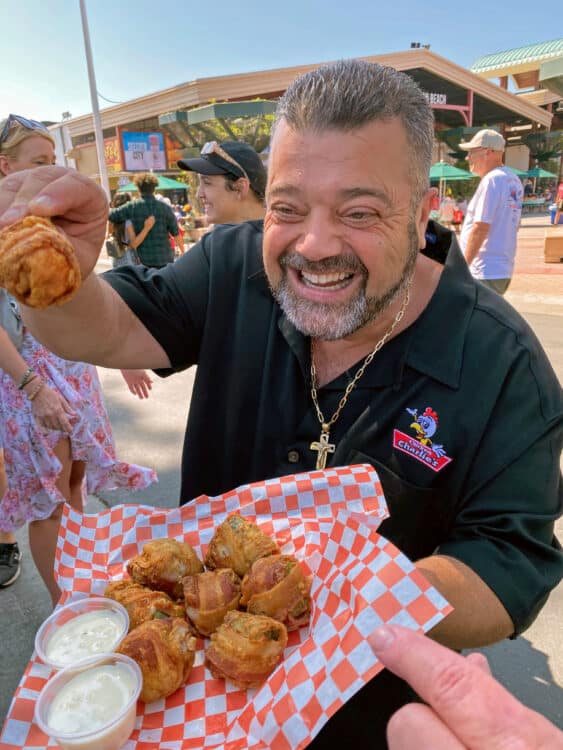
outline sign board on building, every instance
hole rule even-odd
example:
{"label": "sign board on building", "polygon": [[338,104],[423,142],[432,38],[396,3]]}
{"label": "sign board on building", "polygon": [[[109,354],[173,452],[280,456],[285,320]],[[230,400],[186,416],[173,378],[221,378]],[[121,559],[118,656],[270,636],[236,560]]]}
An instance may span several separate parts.
{"label": "sign board on building", "polygon": [[159,132],[139,132],[123,131],[122,136],[123,148],[125,163],[125,169],[128,171],[139,171],[162,170],[166,170],[166,159],[163,134]]}
{"label": "sign board on building", "polygon": [[105,160],[108,172],[117,172],[121,171],[121,168],[118,137],[104,139],[104,148]]}
{"label": "sign board on building", "polygon": [[442,93],[430,92],[424,92],[424,95],[430,105],[447,105],[447,95]]}

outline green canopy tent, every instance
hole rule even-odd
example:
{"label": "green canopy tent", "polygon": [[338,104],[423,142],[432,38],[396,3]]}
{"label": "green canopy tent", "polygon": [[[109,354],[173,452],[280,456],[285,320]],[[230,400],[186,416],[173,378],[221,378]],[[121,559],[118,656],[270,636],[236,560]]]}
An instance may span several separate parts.
{"label": "green canopy tent", "polygon": [[526,175],[531,178],[557,178],[557,175],[543,169],[539,167],[535,167],[527,171]]}
{"label": "green canopy tent", "polygon": [[536,194],[536,183],[537,179],[548,178],[553,178],[557,179],[557,175],[543,169],[539,167],[534,167],[526,173],[529,178],[533,178],[533,190]]}
{"label": "green canopy tent", "polygon": [[[186,183],[163,176],[157,174],[158,180],[158,184],[156,188],[158,190],[188,190],[189,187]],[[132,192],[138,189],[136,185],[132,182],[131,182],[117,189],[117,192]]]}
{"label": "green canopy tent", "polygon": [[508,169],[514,173],[519,177],[526,177],[528,176],[528,172],[524,170],[521,170],[515,167],[507,166],[507,170]]}
{"label": "green canopy tent", "polygon": [[458,168],[443,161],[433,164],[430,170],[430,180],[439,180],[439,192],[440,200],[443,196],[445,183],[451,181],[474,179],[474,175],[467,171]]}

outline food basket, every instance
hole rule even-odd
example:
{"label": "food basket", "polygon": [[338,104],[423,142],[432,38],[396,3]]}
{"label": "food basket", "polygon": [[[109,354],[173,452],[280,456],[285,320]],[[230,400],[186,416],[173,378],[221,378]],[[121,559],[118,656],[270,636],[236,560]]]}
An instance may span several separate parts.
{"label": "food basket", "polygon": [[[260,689],[240,690],[219,679],[213,679],[204,666],[203,639],[199,640],[194,668],[187,685],[165,699],[146,705],[139,701],[135,729],[123,750],[186,750],[198,748],[297,750],[307,747],[330,717],[382,668],[365,639],[378,625],[388,622],[427,632],[452,609],[400,551],[376,532],[388,511],[377,474],[370,465],[356,465],[283,477],[243,486],[214,498],[203,496],[180,508],[169,510],[137,505],[121,505],[95,515],[82,515],[65,506],[58,543],[55,572],[62,592],[61,604],[84,595],[103,594],[107,582],[125,577],[126,564],[150,539],[170,537],[190,543],[202,559],[216,527],[229,515],[237,511],[273,537],[284,554],[296,555],[312,578],[313,611],[310,625],[291,632],[283,660]],[[33,722],[34,703],[51,672],[33,655],[16,692],[0,741],[1,750],[55,747]]]}

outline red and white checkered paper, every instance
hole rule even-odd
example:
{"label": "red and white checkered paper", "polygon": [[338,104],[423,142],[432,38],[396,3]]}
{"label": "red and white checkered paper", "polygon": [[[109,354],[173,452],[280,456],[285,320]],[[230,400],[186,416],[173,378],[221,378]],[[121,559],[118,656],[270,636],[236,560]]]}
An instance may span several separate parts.
{"label": "red and white checkered paper", "polygon": [[[108,581],[124,577],[126,562],[141,551],[146,541],[167,536],[190,543],[202,559],[216,526],[236,510],[274,538],[284,554],[296,555],[312,577],[313,612],[310,626],[291,633],[283,661],[259,689],[240,690],[219,679],[213,679],[204,666],[204,640],[199,640],[195,664],[187,685],[168,698],[147,705],[139,702],[135,730],[123,750],[186,750],[198,748],[297,750],[306,747],[336,710],[382,669],[365,639],[380,623],[395,623],[426,632],[452,610],[443,597],[420,575],[409,560],[375,530],[388,512],[379,480],[371,465],[358,465],[284,477],[247,485],[215,498],[202,496],[190,504],[171,510],[124,504],[95,515],[81,515],[66,506],[58,543],[56,571],[63,594],[61,603],[86,594],[102,594]],[[33,723],[34,702],[51,673],[34,655],[23,676],[8,715],[0,744],[1,750],[49,748],[57,746]]]}

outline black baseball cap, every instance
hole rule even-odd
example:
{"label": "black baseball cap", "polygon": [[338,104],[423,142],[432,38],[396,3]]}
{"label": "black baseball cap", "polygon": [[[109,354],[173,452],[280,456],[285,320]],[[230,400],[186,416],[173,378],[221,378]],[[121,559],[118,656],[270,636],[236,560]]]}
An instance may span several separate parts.
{"label": "black baseball cap", "polygon": [[[180,169],[206,175],[230,174],[236,177],[248,177],[252,189],[260,198],[264,198],[266,183],[266,169],[259,155],[253,147],[246,143],[235,141],[229,141],[218,144],[210,143],[205,145],[202,150],[202,154],[198,157],[178,161],[177,164]],[[233,160],[232,162],[222,157],[220,153],[213,151],[213,145],[217,146],[227,154]]]}

